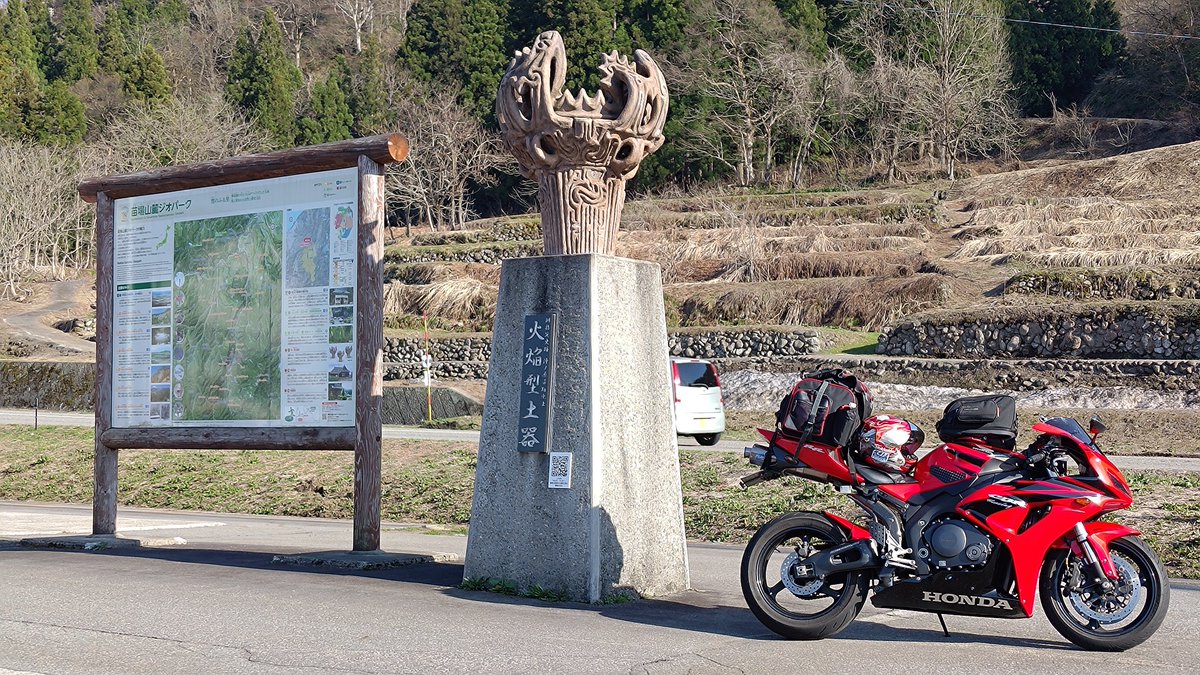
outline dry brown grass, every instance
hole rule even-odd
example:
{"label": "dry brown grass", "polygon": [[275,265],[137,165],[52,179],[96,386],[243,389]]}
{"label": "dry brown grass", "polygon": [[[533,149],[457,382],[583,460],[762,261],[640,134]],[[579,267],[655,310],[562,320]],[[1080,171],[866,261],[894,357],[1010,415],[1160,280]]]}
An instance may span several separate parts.
{"label": "dry brown grass", "polygon": [[1152,267],[1172,265],[1186,266],[1194,269],[1200,266],[1200,249],[1123,249],[1119,250],[1067,250],[1015,253],[990,257],[991,261],[1000,264],[1009,264],[1018,263],[1036,267],[1051,267],[1055,268],[1084,267],[1088,268],[1129,266]]}
{"label": "dry brown grass", "polygon": [[966,242],[950,257],[954,259],[979,258],[992,259],[1014,253],[1036,252],[1055,253],[1070,253],[1079,252],[1096,253],[1125,250],[1132,252],[1200,252],[1200,232],[1156,234],[1083,234],[1070,236],[1038,235],[1010,236],[980,238]]}
{"label": "dry brown grass", "polygon": [[410,285],[424,285],[456,278],[466,277],[495,286],[499,281],[499,266],[480,263],[439,263],[413,263],[390,266],[387,270],[386,281]]}
{"label": "dry brown grass", "polygon": [[728,284],[682,284],[668,287],[666,293],[677,306],[681,325],[690,326],[729,324],[817,325],[875,328],[891,324],[902,316],[939,306],[949,299],[952,289],[945,276],[930,274],[917,274],[907,278],[856,278]]}
{"label": "dry brown grass", "polygon": [[1097,197],[1127,200],[1150,200],[1180,196],[1196,196],[1196,176],[1200,175],[1200,141],[1102,159],[1076,162],[979,177],[962,183],[955,191],[964,195],[984,195],[991,200],[1010,199],[1016,202],[1035,197]]}
{"label": "dry brown grass", "polygon": [[396,283],[386,284],[384,291],[384,316],[414,315],[419,316],[426,314],[432,319],[447,321],[486,321],[494,318],[498,290],[496,286],[468,276],[433,281],[423,285],[409,285]]}
{"label": "dry brown grass", "polygon": [[[954,238],[965,242],[948,258],[1000,264],[1019,263],[1050,267],[1100,266],[1194,264],[1200,259],[1200,220],[1195,215],[1195,206],[1186,199],[1170,200],[1160,198],[1123,200],[1112,196],[1069,196],[1031,197],[1021,200],[1002,194],[974,200],[966,206],[972,218],[954,234]],[[1075,186],[1080,191],[1091,187]]]}
{"label": "dry brown grass", "polygon": [[[887,278],[911,276],[926,262],[923,256],[906,252],[879,251],[875,252],[784,253],[770,258],[757,268],[765,275],[765,280],[790,280],[847,277],[883,277]],[[746,274],[743,266],[727,265],[716,278],[722,281],[758,281]]]}
{"label": "dry brown grass", "polygon": [[739,227],[745,225],[760,227],[822,227],[850,222],[873,222],[885,225],[908,221],[929,222],[934,214],[929,192],[908,190],[835,193],[756,194],[733,195],[718,194],[669,199],[654,199],[631,202],[626,206],[623,217],[623,229],[627,231],[668,230],[679,228],[705,230]]}
{"label": "dry brown grass", "polygon": [[970,205],[967,209],[973,211],[973,224],[1007,226],[1025,221],[1046,222],[1067,222],[1076,220],[1095,221],[1163,220],[1176,216],[1192,216],[1194,211],[1190,205],[1164,200],[1123,201],[1109,197],[1060,197],[1032,199],[1018,204]]}
{"label": "dry brown grass", "polygon": [[763,226],[736,220],[734,225],[718,229],[699,231],[680,228],[664,231],[626,232],[618,246],[618,255],[656,262],[662,267],[664,284],[716,280],[735,282],[751,282],[843,276],[909,276],[926,261],[922,252],[930,232],[920,223],[890,224],[858,223],[823,228]]}

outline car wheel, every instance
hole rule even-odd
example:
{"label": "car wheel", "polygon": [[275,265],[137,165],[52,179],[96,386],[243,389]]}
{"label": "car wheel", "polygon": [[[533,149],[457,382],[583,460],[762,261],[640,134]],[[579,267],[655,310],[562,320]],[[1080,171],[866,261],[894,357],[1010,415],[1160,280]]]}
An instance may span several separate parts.
{"label": "car wheel", "polygon": [[713,446],[717,444],[722,436],[719,432],[715,434],[699,434],[695,435],[695,438],[698,443],[703,446]]}

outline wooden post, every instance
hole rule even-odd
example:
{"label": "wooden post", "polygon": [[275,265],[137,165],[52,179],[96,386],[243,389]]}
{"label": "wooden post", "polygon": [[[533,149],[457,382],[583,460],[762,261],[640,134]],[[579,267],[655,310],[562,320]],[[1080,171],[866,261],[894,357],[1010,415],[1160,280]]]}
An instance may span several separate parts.
{"label": "wooden post", "polygon": [[111,428],[112,348],[111,332],[114,288],[113,282],[114,232],[115,213],[113,200],[103,191],[97,194],[96,225],[96,250],[97,262],[96,285],[96,334],[94,482],[93,499],[93,535],[114,535],[116,528],[118,465],[118,451],[102,443],[102,436]]}
{"label": "wooden post", "polygon": [[358,226],[357,306],[356,409],[355,413],[357,433],[355,449],[353,547],[354,551],[374,551],[380,548],[381,498],[381,474],[383,326],[382,307],[385,203],[383,167],[369,157],[360,155],[358,162],[359,203]]}
{"label": "wooden post", "polygon": [[97,193],[102,191],[111,199],[169,192],[343,168],[358,166],[358,158],[365,155],[377,163],[385,164],[404,160],[408,152],[408,141],[398,133],[282,150],[270,153],[237,157],[216,161],[169,167],[116,176],[90,178],[80,182],[79,193],[86,202],[96,201]]}

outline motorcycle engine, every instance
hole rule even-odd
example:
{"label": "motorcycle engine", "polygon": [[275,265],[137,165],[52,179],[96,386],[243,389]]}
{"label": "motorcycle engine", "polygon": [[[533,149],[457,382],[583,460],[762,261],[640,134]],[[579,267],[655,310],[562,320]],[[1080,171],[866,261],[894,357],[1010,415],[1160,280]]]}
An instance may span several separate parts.
{"label": "motorcycle engine", "polygon": [[936,521],[923,532],[918,555],[925,560],[930,567],[936,569],[956,569],[981,567],[986,563],[994,547],[994,539],[969,523],[954,517]]}

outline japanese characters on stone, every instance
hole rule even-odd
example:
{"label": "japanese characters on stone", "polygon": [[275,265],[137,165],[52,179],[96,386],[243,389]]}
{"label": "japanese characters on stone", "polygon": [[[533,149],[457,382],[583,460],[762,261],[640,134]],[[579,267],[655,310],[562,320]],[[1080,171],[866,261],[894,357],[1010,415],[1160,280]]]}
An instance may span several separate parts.
{"label": "japanese characters on stone", "polygon": [[522,349],[521,389],[518,431],[518,449],[523,452],[549,452],[551,398],[553,370],[553,351],[555,323],[555,314],[525,315]]}

